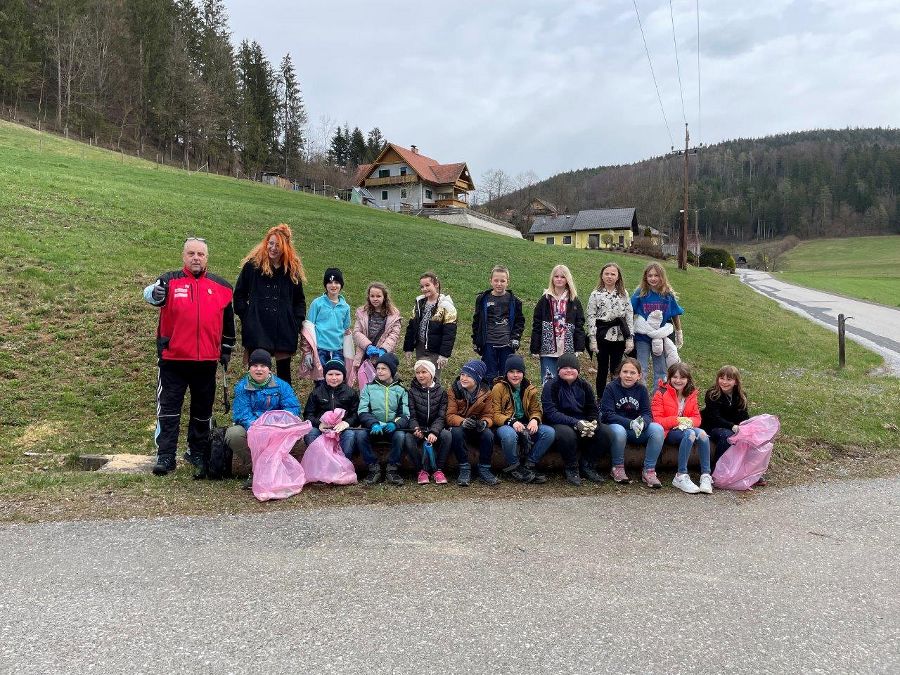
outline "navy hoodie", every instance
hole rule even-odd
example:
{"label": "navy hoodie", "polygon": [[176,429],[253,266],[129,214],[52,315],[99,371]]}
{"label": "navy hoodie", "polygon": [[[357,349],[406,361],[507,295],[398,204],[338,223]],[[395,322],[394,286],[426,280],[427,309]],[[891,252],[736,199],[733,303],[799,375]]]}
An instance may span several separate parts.
{"label": "navy hoodie", "polygon": [[649,394],[643,383],[639,381],[630,387],[624,387],[619,378],[615,378],[607,384],[602,397],[600,408],[602,422],[608,424],[618,424],[626,428],[630,425],[631,421],[640,416],[644,418],[646,426],[653,422],[651,410]]}

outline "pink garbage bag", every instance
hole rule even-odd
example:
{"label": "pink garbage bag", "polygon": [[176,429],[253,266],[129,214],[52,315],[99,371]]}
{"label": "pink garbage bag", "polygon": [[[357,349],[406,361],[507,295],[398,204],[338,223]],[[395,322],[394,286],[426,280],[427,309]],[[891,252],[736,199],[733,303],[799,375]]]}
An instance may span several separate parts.
{"label": "pink garbage bag", "polygon": [[253,477],[252,487],[254,496],[260,501],[288,498],[300,492],[306,482],[303,467],[290,453],[295,443],[312,428],[311,424],[286,411],[272,410],[261,415],[248,429],[248,443],[251,454]]}
{"label": "pink garbage bag", "polygon": [[713,473],[714,484],[716,488],[728,489],[741,491],[750,489],[767,470],[773,447],[773,440],[780,429],[780,421],[775,415],[763,414],[751,418],[741,423],[738,432],[729,439],[730,446],[718,461]]}
{"label": "pink garbage bag", "polygon": [[[357,478],[353,464],[344,454],[340,445],[340,435],[333,431],[328,431],[319,436],[306,450],[301,462],[307,482],[319,482],[340,485],[357,484]],[[328,411],[323,414],[321,419],[326,425],[333,426],[342,421],[345,414],[345,410],[338,408],[333,411]]]}

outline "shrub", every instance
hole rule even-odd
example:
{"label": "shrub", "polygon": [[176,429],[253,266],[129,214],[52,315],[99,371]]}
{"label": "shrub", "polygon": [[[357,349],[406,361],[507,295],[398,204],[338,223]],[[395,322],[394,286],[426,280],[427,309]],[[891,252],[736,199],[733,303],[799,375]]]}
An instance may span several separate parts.
{"label": "shrub", "polygon": [[665,259],[665,257],[660,246],[653,244],[650,238],[646,237],[635,237],[632,242],[631,246],[629,250],[632,253],[649,256],[660,259]]}
{"label": "shrub", "polygon": [[733,273],[735,269],[735,263],[734,259],[730,253],[723,249],[702,247],[700,257],[700,265],[708,267],[727,269]]}

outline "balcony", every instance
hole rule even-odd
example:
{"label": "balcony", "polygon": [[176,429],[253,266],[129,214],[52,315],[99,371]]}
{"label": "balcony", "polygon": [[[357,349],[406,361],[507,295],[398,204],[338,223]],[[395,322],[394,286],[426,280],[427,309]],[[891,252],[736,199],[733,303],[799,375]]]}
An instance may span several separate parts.
{"label": "balcony", "polygon": [[418,177],[412,173],[404,176],[394,176],[370,178],[366,179],[364,183],[365,187],[376,187],[388,185],[410,184],[418,182]]}

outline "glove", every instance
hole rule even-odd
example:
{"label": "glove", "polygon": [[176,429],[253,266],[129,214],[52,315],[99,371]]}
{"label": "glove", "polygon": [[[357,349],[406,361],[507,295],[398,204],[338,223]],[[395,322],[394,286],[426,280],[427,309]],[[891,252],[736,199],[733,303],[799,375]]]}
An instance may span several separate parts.
{"label": "glove", "polygon": [[589,340],[589,351],[594,353],[598,353],[599,349],[598,348],[598,343],[596,337],[592,336]]}
{"label": "glove", "polygon": [[634,349],[634,342],[633,338],[627,338],[625,341],[625,353],[631,353]]}
{"label": "glove", "polygon": [[678,417],[678,423],[676,428],[682,430],[689,429],[693,427],[693,421],[688,417]]}
{"label": "glove", "polygon": [[224,353],[220,355],[219,363],[220,363],[226,371],[230,362],[231,355],[228,353],[226,354]]}
{"label": "glove", "polygon": [[645,422],[643,417],[637,417],[630,423],[630,427],[636,436],[640,437],[644,429]]}
{"label": "glove", "polygon": [[385,349],[381,348],[376,348],[377,352],[377,357],[381,357],[385,355],[387,352]]}
{"label": "glove", "polygon": [[477,428],[479,422],[474,418],[470,417],[464,419],[460,426],[464,429],[469,430],[473,430]]}
{"label": "glove", "polygon": [[590,426],[589,422],[585,420],[580,420],[575,424],[575,429],[579,435],[583,437],[587,436]]}
{"label": "glove", "polygon": [[438,356],[436,360],[436,368],[440,370],[441,369],[445,368],[448,362],[448,358],[443,356]]}
{"label": "glove", "polygon": [[305,370],[311,370],[313,366],[313,358],[312,353],[307,353],[303,359],[302,365]]}
{"label": "glove", "polygon": [[674,337],[674,343],[677,349],[683,347],[683,330],[676,330]]}
{"label": "glove", "polygon": [[370,344],[367,348],[366,346],[365,355],[367,357],[376,357],[380,356],[378,348],[374,345]]}
{"label": "glove", "polygon": [[408,363],[412,362],[413,356],[413,352],[409,351],[405,352],[404,351],[404,356],[407,363]]}
{"label": "glove", "polygon": [[476,427],[479,432],[482,432],[486,430],[488,426],[488,422],[485,420],[479,420],[477,423]]}
{"label": "glove", "polygon": [[339,434],[349,428],[349,424],[343,420],[334,426],[334,431]]}
{"label": "glove", "polygon": [[157,281],[151,293],[151,296],[154,301],[161,304],[165,301],[167,294],[167,284],[163,284],[161,281]]}
{"label": "glove", "polygon": [[375,436],[384,433],[384,425],[376,423],[377,424],[373,424],[371,429],[369,429],[369,433]]}
{"label": "glove", "polygon": [[510,346],[514,352],[518,350],[520,346],[520,341],[518,340],[511,340],[510,345]]}
{"label": "glove", "polygon": [[398,428],[394,422],[390,422],[383,425],[382,426],[383,433],[393,433]]}

